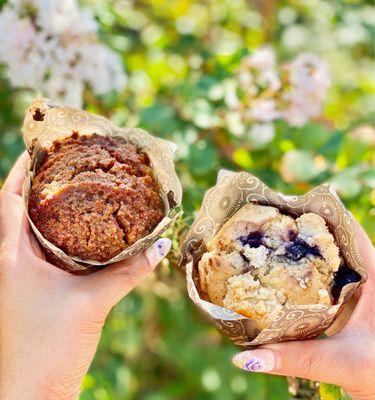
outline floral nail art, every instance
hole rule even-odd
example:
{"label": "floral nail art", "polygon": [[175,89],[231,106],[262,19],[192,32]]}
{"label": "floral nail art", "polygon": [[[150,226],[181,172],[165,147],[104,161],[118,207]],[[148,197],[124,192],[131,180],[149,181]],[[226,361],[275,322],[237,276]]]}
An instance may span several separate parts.
{"label": "floral nail art", "polygon": [[256,357],[251,357],[243,366],[243,368],[249,371],[254,372],[263,371],[265,368],[264,361]]}
{"label": "floral nail art", "polygon": [[267,349],[258,349],[250,351],[245,351],[236,355],[233,359],[234,365],[240,368],[250,372],[269,372],[273,370],[275,365],[275,358],[274,354],[271,350]]}

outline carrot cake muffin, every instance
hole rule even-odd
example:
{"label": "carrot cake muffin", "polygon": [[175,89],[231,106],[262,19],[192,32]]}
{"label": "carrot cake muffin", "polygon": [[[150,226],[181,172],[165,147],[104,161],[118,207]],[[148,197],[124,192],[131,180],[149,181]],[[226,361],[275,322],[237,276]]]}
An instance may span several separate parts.
{"label": "carrot cake muffin", "polygon": [[114,257],[128,246],[151,232],[164,216],[164,207],[159,194],[159,188],[153,173],[148,156],[141,149],[119,137],[107,137],[96,134],[83,136],[74,133],[71,137],[53,143],[52,147],[47,150],[43,160],[36,170],[29,197],[28,208],[32,221],[45,238],[68,254],[83,259],[104,262]]}
{"label": "carrot cake muffin", "polygon": [[290,216],[282,214],[277,208],[249,203],[236,212],[224,225],[208,245],[208,252],[203,255],[198,266],[201,289],[206,293],[210,301],[214,303],[256,320],[260,329],[267,328],[285,304],[303,305],[314,304],[330,305],[332,301],[331,289],[335,273],[340,265],[339,250],[322,217],[313,213],[306,213],[295,219]]}

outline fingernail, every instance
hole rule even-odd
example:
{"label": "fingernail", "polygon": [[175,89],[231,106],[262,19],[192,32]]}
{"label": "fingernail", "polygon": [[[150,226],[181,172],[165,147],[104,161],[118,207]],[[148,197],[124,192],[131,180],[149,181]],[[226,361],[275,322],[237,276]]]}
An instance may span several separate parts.
{"label": "fingernail", "polygon": [[252,372],[268,372],[273,370],[275,365],[275,359],[274,354],[271,350],[265,349],[257,349],[259,350],[246,351],[238,354],[233,357],[233,364],[238,367],[245,370]]}
{"label": "fingernail", "polygon": [[151,264],[154,265],[158,263],[167,255],[171,248],[172,243],[170,239],[166,238],[161,238],[156,241],[152,246],[147,249],[146,254]]}

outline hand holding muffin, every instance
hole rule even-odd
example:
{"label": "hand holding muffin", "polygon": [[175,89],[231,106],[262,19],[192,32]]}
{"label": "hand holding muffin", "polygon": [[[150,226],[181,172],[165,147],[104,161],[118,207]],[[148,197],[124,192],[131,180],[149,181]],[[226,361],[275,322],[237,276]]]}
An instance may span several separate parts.
{"label": "hand holding muffin", "polygon": [[22,182],[24,178],[25,164],[29,157],[25,153],[14,166],[0,192],[0,348],[0,399],[76,400],[81,383],[95,353],[103,324],[111,308],[149,275],[169,250],[171,243],[169,239],[160,239],[145,251],[131,259],[109,266],[102,270],[88,276],[77,276],[62,270],[47,262],[31,230],[25,215],[21,191]]}
{"label": "hand holding muffin", "polygon": [[334,384],[341,386],[353,400],[375,400],[375,315],[374,311],[375,261],[375,250],[370,240],[359,224],[355,221],[356,233],[356,239],[362,256],[365,261],[368,274],[368,280],[357,293],[357,303],[349,320],[343,328],[340,322],[339,331],[325,339],[273,344],[266,345],[251,351],[245,351],[236,355],[233,359],[234,364],[238,367],[250,372],[261,372],[272,374],[297,377]]}
{"label": "hand holding muffin", "polygon": [[151,245],[167,228],[178,215],[182,196],[181,184],[175,171],[173,157],[176,147],[173,143],[153,136],[142,129],[117,127],[109,119],[78,109],[57,105],[46,99],[38,99],[33,101],[27,111],[22,129],[24,142],[31,158],[25,169],[26,177],[23,189],[23,198],[32,229],[49,260],[57,266],[75,273],[88,273],[137,254]]}

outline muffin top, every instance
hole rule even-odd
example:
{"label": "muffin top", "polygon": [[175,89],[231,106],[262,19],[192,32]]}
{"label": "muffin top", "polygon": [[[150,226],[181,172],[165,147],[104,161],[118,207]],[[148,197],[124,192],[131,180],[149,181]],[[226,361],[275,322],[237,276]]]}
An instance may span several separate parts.
{"label": "muffin top", "polygon": [[331,304],[331,288],[334,276],[340,265],[339,250],[322,217],[313,213],[306,213],[295,219],[288,215],[282,214],[277,208],[249,203],[236,212],[224,225],[208,245],[208,252],[203,255],[198,266],[201,288],[211,302],[255,319],[261,329],[269,325],[285,304],[303,305],[314,304]]}
{"label": "muffin top", "polygon": [[108,137],[95,134],[82,136],[75,133],[70,137],[55,142],[47,151],[35,174],[29,196],[28,209],[32,221],[45,238],[71,256],[103,262],[107,261],[138,240],[151,232],[164,216],[164,206],[159,194],[159,187],[154,176],[147,154],[136,146],[119,137]]}

